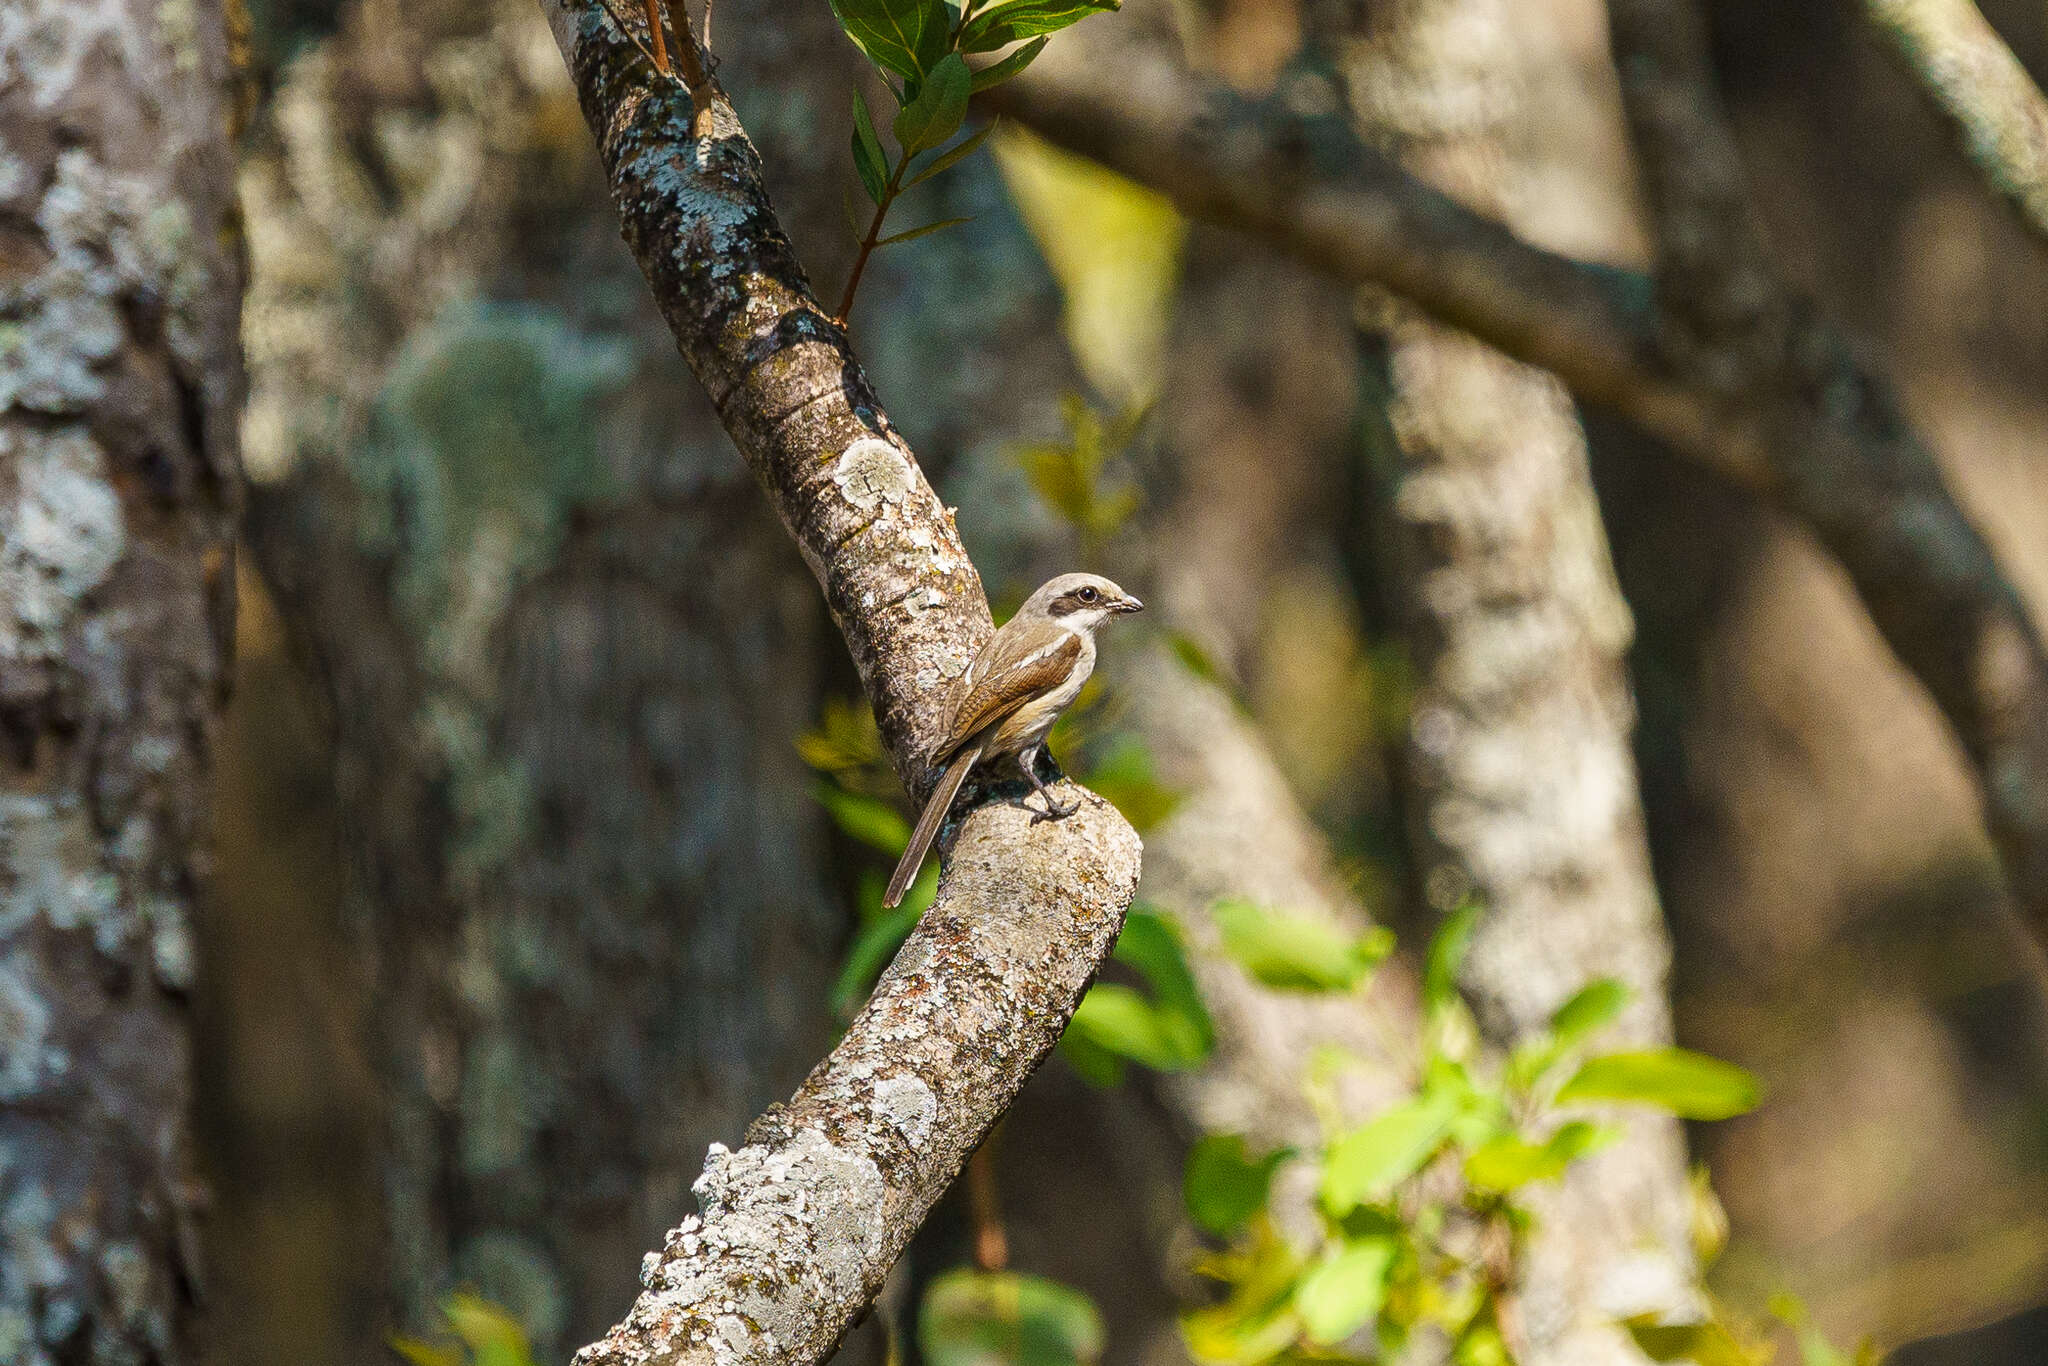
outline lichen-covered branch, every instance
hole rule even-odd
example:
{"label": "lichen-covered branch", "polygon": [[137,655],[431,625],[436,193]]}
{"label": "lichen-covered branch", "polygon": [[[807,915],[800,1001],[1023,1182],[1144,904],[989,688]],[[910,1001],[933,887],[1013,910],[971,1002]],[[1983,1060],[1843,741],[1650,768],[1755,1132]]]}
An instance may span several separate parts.
{"label": "lichen-covered branch", "polygon": [[[1194,79],[1164,52],[1119,48],[1113,61],[1072,59],[1052,49],[1025,76],[990,91],[990,103],[1055,141],[1168,194],[1193,215],[1254,232],[1347,281],[1381,285],[1515,358],[1554,372],[1581,399],[1616,409],[1688,456],[1803,521],[1840,561],[1893,651],[1930,691],[1972,761],[2011,889],[2039,938],[2048,938],[2048,652],[2017,593],[1888,388],[1831,328],[1793,304],[1747,225],[1747,203],[1734,148],[1704,87],[1696,20],[1652,0],[1616,0],[1615,31],[1638,35],[1619,63],[1664,248],[1659,283],[1543,251],[1425,185],[1355,138],[1314,90],[1299,88],[1257,103]],[[1727,245],[1748,237],[1735,269],[1723,268]]]}
{"label": "lichen-covered branch", "polygon": [[207,880],[212,750],[232,643],[240,298],[228,116],[229,62],[219,6],[135,0],[9,0],[0,18],[0,394],[0,1294],[0,1358],[25,1366],[179,1366],[197,1362],[199,1184],[190,1131],[193,917]]}
{"label": "lichen-covered branch", "polygon": [[2048,241],[2048,100],[2023,66],[1972,0],[1865,0],[1871,18],[1955,129],[1963,151],[1989,183],[2013,205],[2034,234]]}
{"label": "lichen-covered branch", "polygon": [[[1083,794],[1083,809],[1068,821],[1039,823],[1013,804],[983,804],[963,819],[939,897],[840,1044],[788,1102],[757,1121],[739,1152],[715,1151],[697,1187],[702,1215],[677,1228],[644,1268],[646,1290],[624,1322],[578,1357],[581,1362],[820,1362],[878,1291],[889,1266],[1059,1034],[1117,933],[1138,877],[1139,841],[1110,806]],[[655,78],[596,2],[544,0],[547,13],[599,145],[628,242],[686,359],[820,582],[854,657],[897,770],[915,793],[928,790],[943,695],[992,628],[985,597],[953,524],[874,396],[840,329],[818,305],[765,196],[757,156],[722,95],[715,100],[712,138],[690,139],[690,100],[681,86]]]}

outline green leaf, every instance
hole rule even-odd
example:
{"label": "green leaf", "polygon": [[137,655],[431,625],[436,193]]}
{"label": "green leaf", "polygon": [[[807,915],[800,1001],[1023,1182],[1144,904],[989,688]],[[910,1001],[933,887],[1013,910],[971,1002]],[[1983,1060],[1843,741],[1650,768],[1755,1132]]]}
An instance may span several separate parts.
{"label": "green leaf", "polygon": [[949,218],[930,223],[879,239],[876,243],[877,247],[885,246],[912,240],[955,226],[971,221],[970,216]]}
{"label": "green leaf", "polygon": [[1068,1027],[1070,1033],[1078,1034],[1102,1049],[1160,1071],[1179,1071],[1198,1064],[1200,1056],[1190,1056],[1185,1041],[1177,1036],[1173,1020],[1133,988],[1115,983],[1098,983],[1085,994]]}
{"label": "green leaf", "polygon": [[1428,1009],[1434,1011],[1458,999],[1456,979],[1478,920],[1478,904],[1467,899],[1448,915],[1432,940],[1427,953],[1425,977],[1425,1001]]}
{"label": "green leaf", "polygon": [[974,53],[993,51],[1021,40],[1055,32],[1095,13],[1110,12],[1120,8],[1120,0],[1011,0],[1005,3],[977,13],[961,32],[959,51]]}
{"label": "green leaf", "polygon": [[850,945],[830,992],[830,1003],[840,1018],[850,1018],[863,1002],[883,970],[893,958],[935,896],[939,870],[936,859],[926,864],[898,907],[886,911],[880,908],[881,883],[878,877],[863,887],[864,900],[872,904],[872,913],[864,906],[864,923]]}
{"label": "green leaf", "polygon": [[1295,1343],[1301,1324],[1293,1306],[1294,1289],[1301,1269],[1298,1254],[1266,1224],[1260,1222],[1238,1248],[1198,1263],[1195,1270],[1223,1281],[1231,1288],[1224,1302],[1183,1315],[1181,1325],[1183,1341],[1193,1359],[1216,1366],[1258,1366],[1275,1358]]}
{"label": "green leaf", "polygon": [[939,155],[916,173],[906,184],[905,189],[918,185],[948,169],[973,152],[997,129],[997,122],[991,121]]}
{"label": "green leaf", "polygon": [[1083,784],[1111,802],[1140,833],[1147,832],[1164,820],[1180,804],[1181,794],[1158,781],[1150,749],[1135,735],[1119,734],[1080,777]]}
{"label": "green leaf", "polygon": [[960,128],[966,114],[971,87],[971,74],[963,59],[956,53],[949,53],[933,67],[920,85],[914,98],[897,112],[893,125],[895,136],[905,155],[914,155],[940,146]]}
{"label": "green leaf", "polygon": [[1627,1004],[1632,994],[1629,988],[1617,979],[1603,978],[1588,984],[1555,1011],[1550,1022],[1550,1031],[1559,1048],[1570,1047],[1613,1020]]}
{"label": "green leaf", "polygon": [[454,1332],[471,1351],[474,1366],[531,1366],[533,1356],[524,1330],[519,1322],[503,1309],[473,1294],[457,1292],[442,1302],[442,1311]]}
{"label": "green leaf", "polygon": [[918,1315],[918,1342],[928,1366],[1086,1366],[1100,1359],[1105,1341],[1104,1327],[1094,1303],[1080,1291],[1044,1278],[1012,1272],[986,1272],[962,1269],[940,1275],[927,1290]]}
{"label": "green leaf", "polygon": [[1050,39],[1042,35],[999,61],[974,71],[972,78],[972,92],[980,93],[1021,73],[1043,50]]}
{"label": "green leaf", "polygon": [[1253,1158],[1242,1136],[1233,1134],[1208,1134],[1198,1141],[1187,1157],[1182,1191],[1189,1214],[1199,1228],[1221,1237],[1240,1228],[1265,1205],[1274,1173],[1294,1152],[1284,1147]]}
{"label": "green leaf", "polygon": [[885,153],[873,124],[865,97],[856,90],[854,94],[854,131],[852,139],[852,153],[857,172],[864,188],[873,202],[880,206],[886,193],[888,177]]}
{"label": "green leaf", "polygon": [[1774,1354],[1767,1345],[1750,1346],[1737,1339],[1727,1328],[1716,1322],[1686,1325],[1662,1325],[1645,1316],[1627,1319],[1624,1324],[1640,1350],[1653,1361],[1663,1363],[1689,1362],[1696,1366],[1767,1366]]}
{"label": "green leaf", "polygon": [[1269,911],[1245,900],[1219,901],[1212,911],[1221,928],[1225,951],[1254,979],[1276,989],[1310,991],[1343,991],[1358,986],[1391,951],[1391,935],[1381,928],[1355,939],[1319,921]]}
{"label": "green leaf", "polygon": [[876,65],[907,79],[923,78],[941,59],[949,45],[951,16],[943,0],[831,0],[832,9],[843,31]]}
{"label": "green leaf", "polygon": [[1572,1162],[1611,1143],[1619,1136],[1616,1130],[1576,1120],[1559,1128],[1545,1143],[1531,1143],[1513,1134],[1503,1134],[1481,1145],[1468,1156],[1464,1168],[1467,1182],[1477,1188],[1505,1193],[1525,1185],[1562,1176]]}
{"label": "green leaf", "polygon": [[848,837],[892,856],[900,855],[908,844],[910,829],[908,822],[892,804],[879,798],[847,791],[829,783],[821,782],[814,785],[814,796],[825,808],[836,826]]}
{"label": "green leaf", "polygon": [[1719,1120],[1746,1113],[1760,1102],[1760,1085],[1754,1075],[1739,1066],[1682,1048],[1669,1048],[1609,1054],[1588,1060],[1558,1092],[1557,1103],[1608,1102],[1651,1106],[1688,1119]]}
{"label": "green leaf", "polygon": [[1454,1100],[1444,1094],[1427,1093],[1390,1107],[1364,1125],[1337,1139],[1327,1150],[1320,1194],[1324,1210],[1337,1219],[1363,1204],[1384,1199],[1394,1187],[1421,1169],[1435,1154],[1447,1137],[1458,1108]]}
{"label": "green leaf", "polygon": [[1127,1059],[1161,1071],[1183,1071],[1204,1062],[1214,1045],[1213,1026],[1188,968],[1177,936],[1166,920],[1151,912],[1133,911],[1118,941],[1114,957],[1135,969],[1151,988],[1151,999],[1124,984],[1104,983],[1094,986],[1083,999],[1062,1041],[1070,1061],[1087,1079],[1111,1086],[1121,1080],[1121,1060]]}
{"label": "green leaf", "polygon": [[414,1366],[465,1366],[461,1352],[453,1346],[438,1346],[419,1339],[400,1336],[392,1338],[389,1343],[396,1352]]}
{"label": "green leaf", "polygon": [[1189,965],[1178,933],[1169,920],[1154,911],[1135,907],[1128,915],[1112,954],[1117,960],[1133,968],[1145,979],[1160,1007],[1184,1018],[1190,1039],[1198,1040],[1199,1053],[1205,1058],[1214,1041],[1213,1027]]}
{"label": "green leaf", "polygon": [[1393,1238],[1384,1236],[1348,1241],[1307,1272],[1298,1285],[1293,1300],[1309,1340],[1326,1348],[1342,1342],[1377,1317],[1386,1297],[1388,1279],[1398,1247]]}

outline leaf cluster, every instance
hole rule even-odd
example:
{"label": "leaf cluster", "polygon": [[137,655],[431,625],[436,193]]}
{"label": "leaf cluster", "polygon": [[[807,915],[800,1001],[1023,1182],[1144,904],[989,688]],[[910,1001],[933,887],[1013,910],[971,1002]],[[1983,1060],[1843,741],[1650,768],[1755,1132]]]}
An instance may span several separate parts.
{"label": "leaf cluster", "polygon": [[[1588,1042],[1626,1008],[1630,993],[1613,980],[1594,981],[1559,1007],[1544,1030],[1495,1067],[1480,1058],[1475,1027],[1456,991],[1456,974],[1477,919],[1469,905],[1449,918],[1425,954],[1425,1054],[1414,1090],[1359,1124],[1328,1119],[1325,1140],[1314,1152],[1256,1151],[1241,1135],[1210,1135],[1197,1144],[1187,1163],[1183,1191],[1191,1220],[1225,1245],[1196,1267],[1222,1287],[1218,1301],[1183,1317],[1183,1335],[1193,1357],[1220,1366],[1263,1366],[1268,1362],[1394,1356],[1419,1333],[1441,1334],[1458,1366],[1505,1366],[1513,1359],[1498,1311],[1532,1218],[1521,1201],[1529,1187],[1555,1179],[1618,1137],[1618,1130],[1576,1109],[1589,1104],[1649,1107],[1688,1118],[1724,1118],[1754,1106],[1759,1088],[1748,1072],[1676,1047],[1585,1055]],[[1349,944],[1322,925],[1230,901],[1215,907],[1227,950],[1255,979],[1301,991],[1357,991],[1392,946],[1379,934]],[[1313,1165],[1320,1234],[1313,1247],[1298,1247],[1281,1236],[1266,1209],[1275,1174],[1294,1161]]]}
{"label": "leaf cluster", "polygon": [[[865,234],[856,219],[852,229],[862,245],[861,262],[873,249],[912,240],[968,220],[961,218],[942,219],[883,237],[879,229],[894,200],[903,192],[939,174],[974,152],[993,131],[993,123],[947,146],[963,127],[971,95],[1019,74],[1041,53],[1051,34],[1093,13],[1116,9],[1121,0],[1002,0],[979,9],[974,0],[832,0],[832,10],[843,32],[877,68],[897,106],[888,125],[897,148],[893,158],[887,152],[867,100],[856,91],[853,102],[852,156],[860,185],[876,209]],[[966,56],[994,52],[1018,43],[1024,44],[996,62],[973,69]],[[841,314],[849,307],[859,278],[857,266]]]}

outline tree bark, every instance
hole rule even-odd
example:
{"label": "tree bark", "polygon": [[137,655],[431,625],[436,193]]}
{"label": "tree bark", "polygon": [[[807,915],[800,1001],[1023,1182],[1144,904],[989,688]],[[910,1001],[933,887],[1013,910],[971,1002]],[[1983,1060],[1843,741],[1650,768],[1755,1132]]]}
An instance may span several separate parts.
{"label": "tree bark", "polygon": [[[1417,668],[1406,773],[1420,890],[1439,913],[1472,896],[1484,909],[1460,978],[1487,1040],[1503,1051],[1546,1027],[1551,1012],[1585,983],[1604,975],[1626,982],[1635,996],[1614,1036],[1638,1047],[1670,1042],[1669,949],[1649,862],[1630,735],[1634,715],[1624,663],[1632,626],[1613,574],[1580,428],[1568,394],[1555,379],[1385,298],[1373,347],[1384,370],[1389,443],[1376,482],[1402,624]],[[1531,1366],[1644,1360],[1614,1321],[1632,1314],[1692,1312],[1697,1301],[1684,1147],[1675,1120],[1619,1115],[1625,1138],[1572,1170],[1559,1188],[1536,1190],[1538,1221],[1516,1294],[1518,1346]],[[1340,55],[1352,104],[1365,135],[1391,145],[1410,170],[1467,206],[1526,231],[1507,134],[1523,118],[1516,35],[1500,0],[1406,0],[1376,9]],[[1607,248],[1625,234],[1609,225]]]}
{"label": "tree bark", "polygon": [[[825,831],[791,741],[816,719],[823,625],[802,571],[701,399],[686,387],[601,195],[603,183],[542,20],[529,2],[498,3],[364,4],[289,70],[251,160],[252,548],[331,702],[351,926],[362,948],[371,1060],[388,1100],[379,1153],[390,1330],[431,1331],[438,1297],[464,1282],[520,1315],[545,1360],[601,1329],[630,1295],[638,1255],[673,1217],[705,1153],[798,1081],[830,1040],[825,996],[846,927],[831,894]],[[830,16],[790,25],[764,63],[790,82],[812,76]],[[829,183],[803,200],[806,222],[839,220]],[[816,141],[793,124],[781,135],[794,158]]]}
{"label": "tree bark", "polygon": [[28,0],[0,12],[0,130],[0,558],[0,1177],[0,1356],[23,1365],[170,1366],[197,1361],[197,1221],[204,1203],[189,1131],[193,919],[205,894],[211,749],[228,673],[233,611],[232,535],[238,492],[240,266],[229,146],[230,64],[218,6]]}
{"label": "tree bark", "polygon": [[[642,1269],[647,1289],[626,1319],[579,1361],[820,1361],[879,1291],[885,1273],[974,1149],[1054,1043],[1115,938],[1138,880],[1137,836],[1109,805],[1076,788],[1077,814],[1043,825],[1013,802],[978,805],[960,821],[938,897],[840,1043],[786,1105],[771,1108],[736,1154],[716,1149],[696,1188],[703,1216],[684,1222]],[[608,171],[626,235],[680,348],[815,574],[852,653],[894,766],[916,796],[935,782],[944,697],[993,627],[979,581],[951,520],[880,407],[840,328],[819,308],[762,188],[760,160],[721,91],[714,92],[710,138],[692,139],[690,102],[679,86],[653,78],[602,5],[575,0],[544,5]]]}

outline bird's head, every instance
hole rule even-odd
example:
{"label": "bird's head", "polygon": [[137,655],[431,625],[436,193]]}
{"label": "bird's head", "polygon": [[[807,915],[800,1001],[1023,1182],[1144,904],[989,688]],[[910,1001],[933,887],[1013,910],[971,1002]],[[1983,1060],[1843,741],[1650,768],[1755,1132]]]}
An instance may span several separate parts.
{"label": "bird's head", "polygon": [[1088,573],[1069,573],[1050,580],[1033,593],[1017,614],[1021,617],[1031,613],[1083,632],[1091,632],[1113,616],[1142,611],[1143,603],[1106,578]]}

